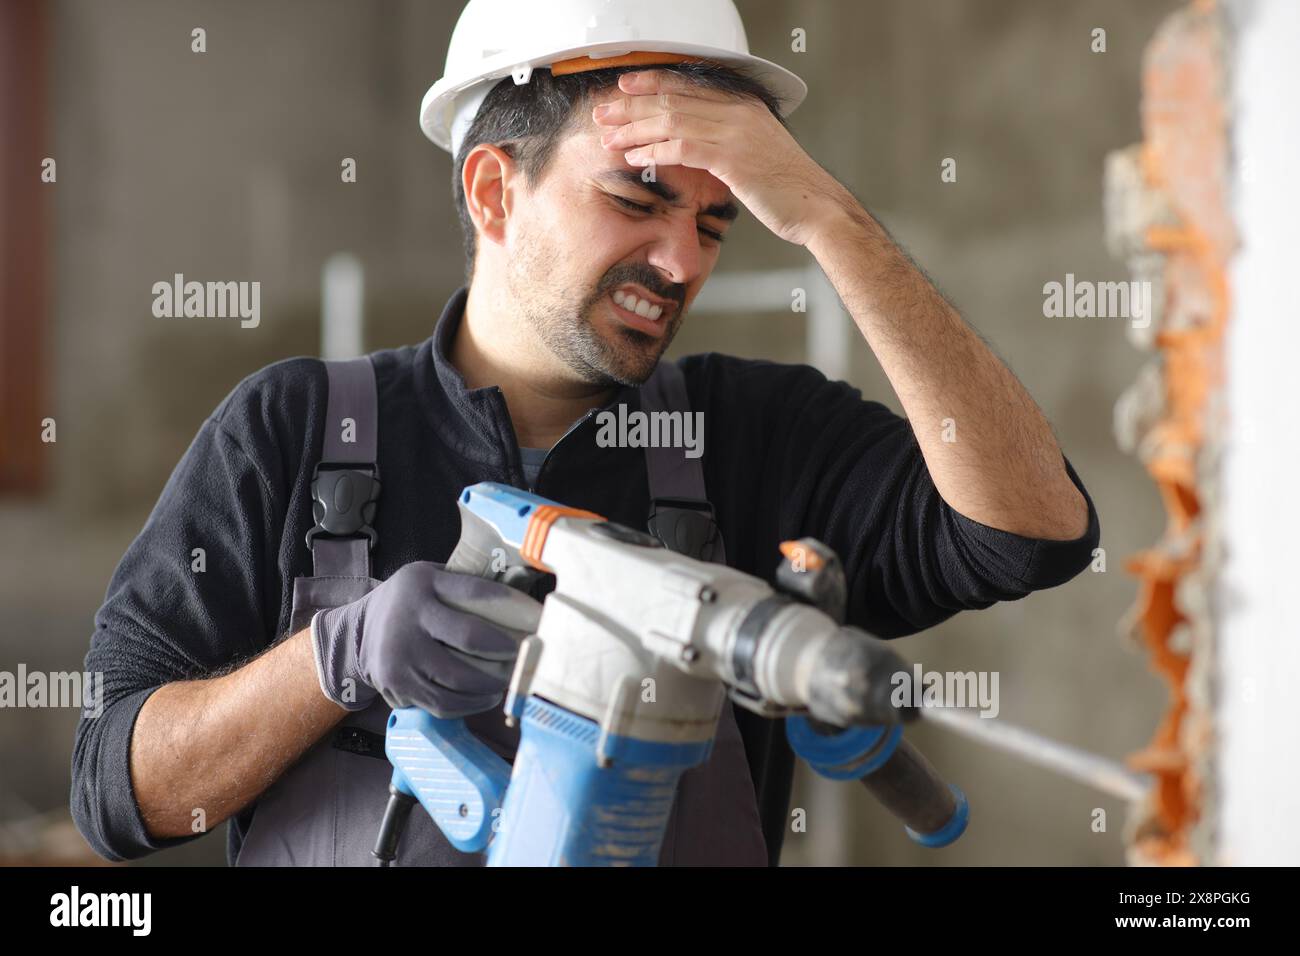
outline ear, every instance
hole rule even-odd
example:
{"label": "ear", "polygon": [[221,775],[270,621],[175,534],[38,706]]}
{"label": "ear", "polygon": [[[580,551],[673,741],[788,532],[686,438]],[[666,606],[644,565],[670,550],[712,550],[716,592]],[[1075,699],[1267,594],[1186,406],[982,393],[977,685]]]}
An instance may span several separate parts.
{"label": "ear", "polygon": [[499,147],[487,144],[480,144],[474,148],[466,158],[462,171],[462,187],[466,200],[468,212],[482,238],[499,244],[504,242],[506,221],[510,213],[511,199],[509,187],[516,172],[514,161]]}

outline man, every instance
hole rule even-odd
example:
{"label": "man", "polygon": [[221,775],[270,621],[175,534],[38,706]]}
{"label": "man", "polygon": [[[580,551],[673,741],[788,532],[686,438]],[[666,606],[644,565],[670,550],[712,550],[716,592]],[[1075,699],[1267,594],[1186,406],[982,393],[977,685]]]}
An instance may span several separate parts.
{"label": "man", "polygon": [[[643,450],[598,443],[592,411],[643,403],[643,390],[718,260],[723,241],[742,206],[779,237],[808,249],[831,280],[901,400],[906,420],[810,368],[703,355],[680,362],[690,406],[706,421],[703,475],[729,565],[770,579],[780,541],[810,534],[839,552],[849,580],[848,621],[884,638],[914,633],[954,614],[1065,582],[1087,564],[1099,535],[1096,513],[1033,400],[852,195],[798,147],[780,116],[802,84],[748,53],[731,0],[692,3],[690,15],[601,2],[574,44],[535,35],[558,28],[536,5],[474,0],[456,28],[445,80],[425,97],[424,130],[455,156],[454,189],[466,240],[468,289],[456,292],[424,344],[370,355],[378,396],[377,469],[384,495],[360,539],[335,542],[363,560],[343,574],[316,551],[323,525],[313,523],[313,480],[333,444],[335,383],[316,359],[288,359],[248,377],[216,409],[171,477],[150,520],[119,566],[98,617],[86,668],[105,672],[106,712],[78,727],[72,797],[75,820],[93,847],[108,858],[139,857],[229,819],[232,863],[368,863],[389,769],[374,753],[390,704],[417,705],[444,716],[472,715],[471,727],[507,758],[516,744],[498,710],[517,641],[537,609],[517,591],[443,570],[459,534],[455,495],[478,480],[504,481],[634,527],[646,527],[651,496]],[[790,779],[773,767],[783,742],[727,706],[709,763],[685,777],[661,863],[762,863],[778,857]],[[417,812],[398,862],[472,866]],[[464,62],[491,47],[495,69]],[[191,569],[192,548],[206,548],[206,572]]]}

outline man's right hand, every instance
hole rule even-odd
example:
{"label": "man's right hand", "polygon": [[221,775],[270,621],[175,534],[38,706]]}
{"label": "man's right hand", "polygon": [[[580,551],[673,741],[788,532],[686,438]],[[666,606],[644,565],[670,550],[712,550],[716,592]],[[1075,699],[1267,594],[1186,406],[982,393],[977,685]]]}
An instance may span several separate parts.
{"label": "man's right hand", "polygon": [[461,717],[490,709],[504,699],[521,639],[535,632],[542,604],[503,584],[447,571],[441,563],[415,562],[405,566],[357,602],[319,612],[312,618],[311,633],[318,677],[325,696],[347,710],[364,710],[379,695],[392,707],[417,706],[441,718]]}

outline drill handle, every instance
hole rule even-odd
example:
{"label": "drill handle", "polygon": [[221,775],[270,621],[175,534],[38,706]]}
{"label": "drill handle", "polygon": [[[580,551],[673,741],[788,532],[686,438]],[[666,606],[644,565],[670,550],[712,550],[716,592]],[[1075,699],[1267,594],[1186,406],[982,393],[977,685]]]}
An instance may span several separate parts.
{"label": "drill handle", "polygon": [[903,738],[891,757],[877,770],[861,778],[862,785],[903,823],[910,838],[923,846],[938,848],[954,842],[965,830],[969,813],[967,799],[958,787],[946,783],[924,755]]}
{"label": "drill handle", "polygon": [[839,728],[801,716],[793,716],[786,719],[786,734],[792,749],[823,777],[842,781],[859,780],[905,827],[908,836],[919,844],[934,848],[946,846],[958,839],[966,829],[969,813],[967,799],[957,787],[947,784],[923,755],[903,738],[901,724]]}
{"label": "drill handle", "polygon": [[[418,800],[455,849],[468,853],[484,850],[496,829],[512,767],[470,732],[463,719],[439,719],[420,708],[397,708],[389,716],[384,750],[394,768],[391,791]],[[400,832],[395,837],[381,834],[380,843],[390,843],[389,852],[395,851]]]}
{"label": "drill handle", "polygon": [[[387,865],[393,861],[412,801],[418,800],[453,846],[464,853],[484,850],[496,829],[512,767],[471,732],[462,719],[440,719],[418,708],[397,708],[390,715],[386,735],[386,753],[394,769],[390,790],[392,795],[374,854]],[[532,508],[551,502],[507,486],[484,483],[466,488],[458,500],[462,533],[445,566],[448,571],[501,581],[542,600],[548,579],[553,588],[554,577],[529,566],[520,553]]]}

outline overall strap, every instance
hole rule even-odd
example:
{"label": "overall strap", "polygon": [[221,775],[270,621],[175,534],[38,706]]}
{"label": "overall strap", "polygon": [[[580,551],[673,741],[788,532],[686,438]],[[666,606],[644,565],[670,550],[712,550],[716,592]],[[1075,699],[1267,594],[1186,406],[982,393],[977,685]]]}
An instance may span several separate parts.
{"label": "overall strap", "polygon": [[[702,457],[689,458],[684,448],[648,447],[646,453],[651,504],[647,525],[649,531],[671,550],[702,560],[726,564],[725,545],[706,491]],[[658,412],[679,413],[685,418],[691,411],[684,375],[676,362],[661,360],[652,376],[641,388],[642,411],[648,414]]]}
{"label": "overall strap", "polygon": [[373,525],[380,489],[377,461],[378,395],[373,364],[366,355],[355,359],[326,361],[328,396],[321,460],[314,469],[311,487],[315,525],[306,535],[307,547],[312,551],[314,576],[371,577],[370,553],[377,539]]}
{"label": "overall strap", "polygon": [[[702,457],[688,458],[683,448],[646,448],[651,503],[648,529],[669,549],[698,559],[726,564],[725,545],[706,491]],[[720,718],[719,740],[733,722],[741,744],[740,760],[748,766],[759,826],[770,866],[779,862],[793,777],[793,754],[785,740],[783,722],[760,716],[735,703],[723,704],[732,712]],[[677,364],[663,360],[641,390],[642,411],[649,413],[661,411],[691,413],[684,376]],[[736,786],[735,779],[697,777],[702,771],[697,768],[683,776],[681,794],[689,791],[697,802],[706,789],[716,794]],[[692,839],[690,825],[675,815],[670,834],[665,839],[672,842],[668,862],[675,860],[679,841]]]}

